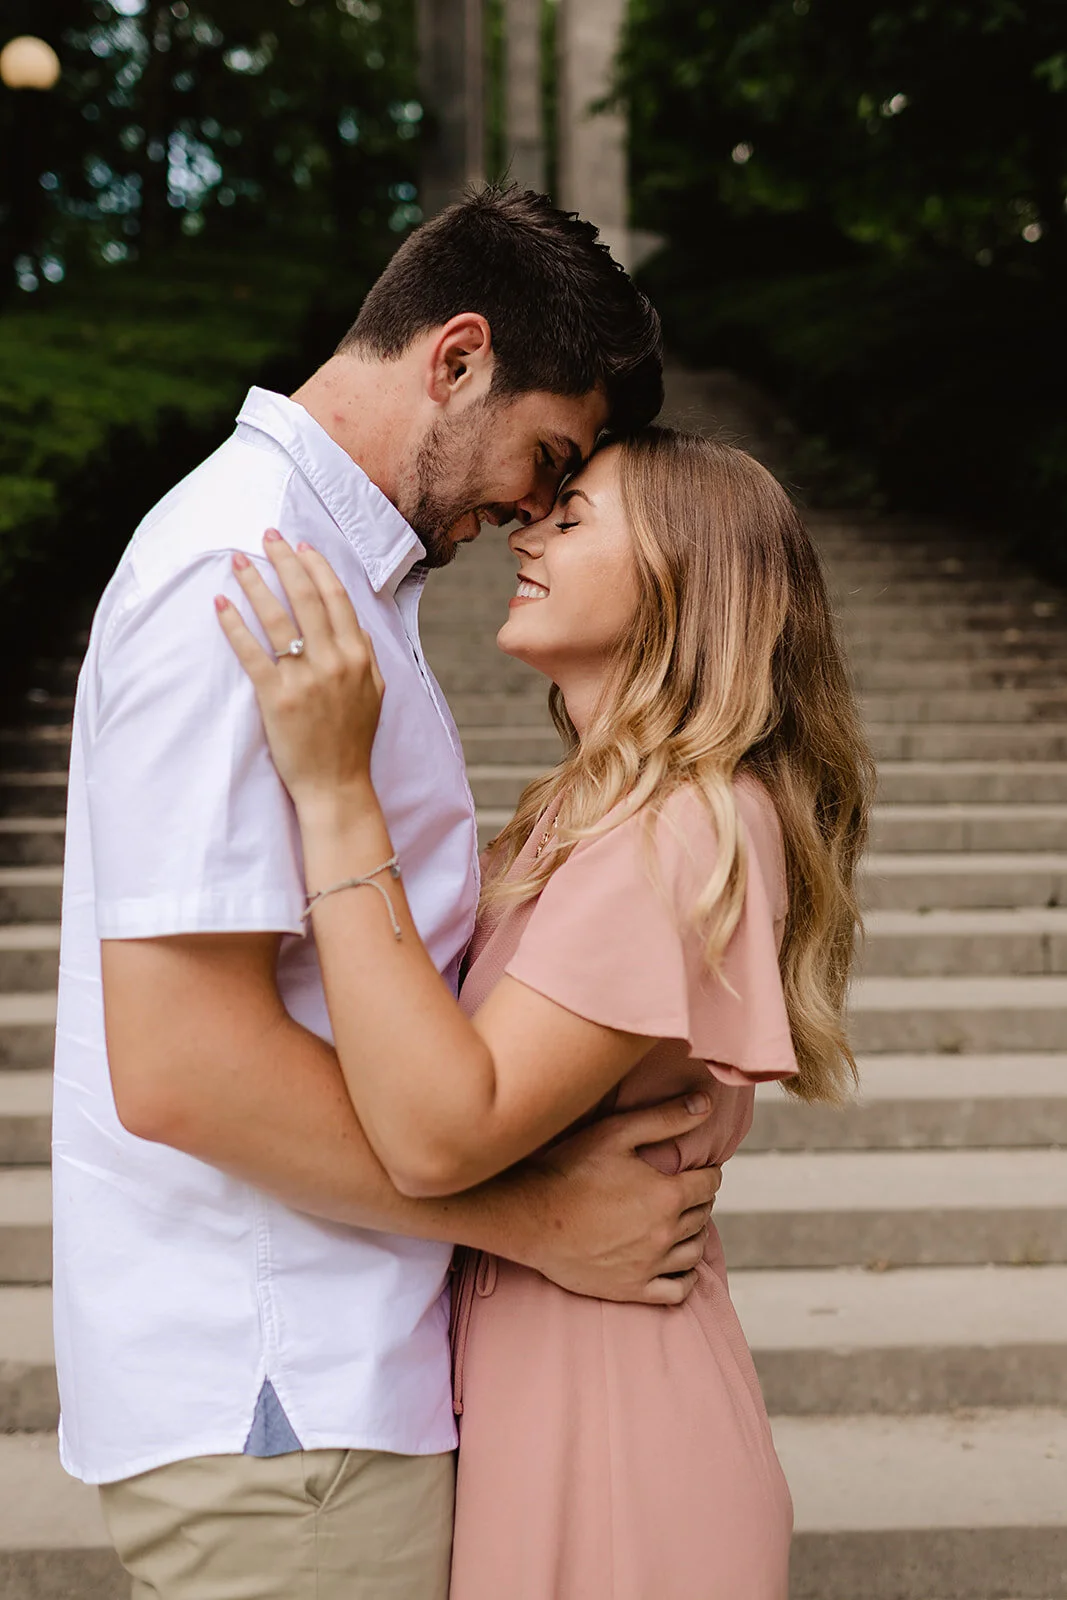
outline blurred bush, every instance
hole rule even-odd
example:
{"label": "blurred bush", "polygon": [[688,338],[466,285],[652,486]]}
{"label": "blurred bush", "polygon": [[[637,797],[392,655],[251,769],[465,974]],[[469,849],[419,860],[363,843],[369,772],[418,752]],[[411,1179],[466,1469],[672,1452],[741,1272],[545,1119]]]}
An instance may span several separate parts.
{"label": "blurred bush", "polygon": [[1060,0],[713,0],[633,0],[618,90],[630,109],[637,223],[666,235],[667,248],[645,271],[673,346],[697,362],[731,364],[771,385],[811,437],[794,474],[809,497],[996,516],[1041,565],[1067,578],[1067,434],[1058,401],[1067,350],[1067,30]]}
{"label": "blurred bush", "polygon": [[51,95],[0,93],[0,616],[9,636],[41,643],[49,617],[61,626],[75,603],[92,601],[144,511],[227,434],[249,382],[290,389],[327,355],[354,316],[367,285],[400,236],[417,221],[414,148],[423,111],[414,96],[414,8],[359,0],[170,0],[5,0],[2,36],[35,31],[58,50],[64,75]]}

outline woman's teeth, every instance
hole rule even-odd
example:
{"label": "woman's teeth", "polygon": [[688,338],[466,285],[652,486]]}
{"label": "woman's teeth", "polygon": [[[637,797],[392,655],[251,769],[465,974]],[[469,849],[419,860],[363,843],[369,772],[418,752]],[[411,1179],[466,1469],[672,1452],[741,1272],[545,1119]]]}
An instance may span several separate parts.
{"label": "woman's teeth", "polygon": [[547,589],[541,586],[525,580],[520,580],[517,586],[516,597],[537,600],[544,598],[548,593]]}

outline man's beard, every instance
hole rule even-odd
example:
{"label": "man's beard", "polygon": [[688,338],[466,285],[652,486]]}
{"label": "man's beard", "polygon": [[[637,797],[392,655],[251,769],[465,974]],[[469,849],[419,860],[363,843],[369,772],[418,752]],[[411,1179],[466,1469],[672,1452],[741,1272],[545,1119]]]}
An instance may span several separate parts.
{"label": "man's beard", "polygon": [[[424,568],[442,568],[453,561],[460,546],[449,534],[460,520],[484,503],[477,490],[484,482],[481,446],[487,424],[488,398],[484,398],[471,408],[459,423],[447,425],[441,419],[430,429],[420,447],[415,465],[416,500],[406,518],[426,549]],[[448,482],[452,465],[466,459],[463,479],[454,485]]]}

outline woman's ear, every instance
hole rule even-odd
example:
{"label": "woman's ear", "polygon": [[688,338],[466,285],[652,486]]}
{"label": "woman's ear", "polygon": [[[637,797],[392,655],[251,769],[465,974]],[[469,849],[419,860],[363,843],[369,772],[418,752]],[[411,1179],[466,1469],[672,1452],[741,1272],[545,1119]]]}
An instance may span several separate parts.
{"label": "woman's ear", "polygon": [[461,393],[473,399],[487,393],[492,380],[493,356],[491,329],[485,317],[477,313],[460,313],[448,321],[439,331],[430,346],[426,372],[427,395],[437,404],[445,404]]}

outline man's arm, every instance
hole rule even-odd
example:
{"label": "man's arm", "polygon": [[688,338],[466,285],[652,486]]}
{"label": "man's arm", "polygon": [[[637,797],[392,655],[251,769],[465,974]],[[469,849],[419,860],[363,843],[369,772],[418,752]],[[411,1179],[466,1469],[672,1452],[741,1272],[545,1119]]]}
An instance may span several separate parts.
{"label": "man's arm", "polygon": [[637,1147],[679,1135],[701,1119],[681,1101],[605,1121],[552,1150],[550,1161],[533,1161],[463,1194],[428,1201],[399,1195],[369,1145],[350,1102],[333,1049],[287,1014],[276,985],[277,934],[226,934],[103,942],[102,963],[108,1051],[118,1116],[133,1135],[172,1146],[254,1185],[299,1210],[345,1224],[478,1247],[535,1268],[567,1289],[607,1299],[676,1303],[688,1294],[720,1176],[715,1168],[664,1177],[635,1154]]}

